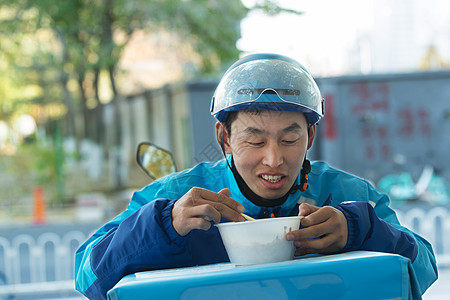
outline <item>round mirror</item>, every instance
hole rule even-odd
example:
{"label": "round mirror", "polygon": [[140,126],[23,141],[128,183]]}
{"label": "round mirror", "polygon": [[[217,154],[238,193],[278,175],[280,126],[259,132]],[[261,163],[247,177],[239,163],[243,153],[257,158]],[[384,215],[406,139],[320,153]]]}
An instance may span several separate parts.
{"label": "round mirror", "polygon": [[161,148],[150,143],[142,143],[138,146],[137,155],[137,161],[139,165],[151,178],[156,179],[167,175],[176,172],[176,168],[175,163],[173,157],[171,153]]}

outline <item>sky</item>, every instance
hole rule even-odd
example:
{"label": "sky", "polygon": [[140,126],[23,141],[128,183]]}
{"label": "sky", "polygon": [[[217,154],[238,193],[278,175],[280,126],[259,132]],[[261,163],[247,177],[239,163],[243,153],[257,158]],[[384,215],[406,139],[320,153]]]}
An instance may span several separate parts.
{"label": "sky", "polygon": [[[415,66],[428,48],[429,43],[435,43],[445,59],[450,60],[450,1],[446,0],[339,0],[319,0],[309,1],[279,0],[280,6],[303,11],[302,16],[284,13],[274,17],[269,17],[260,13],[252,13],[241,22],[242,37],[236,45],[245,53],[262,52],[273,52],[290,56],[304,64],[314,75],[333,75],[351,72],[369,73],[374,71],[387,72],[394,71],[397,66],[401,71]],[[244,0],[243,3],[248,6],[256,0]],[[383,56],[390,55],[390,59]]]}

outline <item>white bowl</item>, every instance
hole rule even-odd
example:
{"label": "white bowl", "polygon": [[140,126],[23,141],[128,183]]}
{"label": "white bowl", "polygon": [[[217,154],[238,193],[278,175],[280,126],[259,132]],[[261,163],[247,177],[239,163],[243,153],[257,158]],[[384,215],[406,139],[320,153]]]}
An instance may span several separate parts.
{"label": "white bowl", "polygon": [[284,261],[293,259],[295,250],[293,242],[286,240],[285,235],[289,232],[299,229],[301,216],[293,216],[287,217],[260,219],[254,221],[234,222],[215,224],[218,228],[231,263],[238,265],[245,265],[269,263]]}

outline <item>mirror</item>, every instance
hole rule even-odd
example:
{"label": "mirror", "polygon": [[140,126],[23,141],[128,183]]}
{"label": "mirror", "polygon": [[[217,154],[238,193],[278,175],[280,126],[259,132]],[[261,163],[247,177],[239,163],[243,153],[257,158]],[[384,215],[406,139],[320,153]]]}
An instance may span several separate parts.
{"label": "mirror", "polygon": [[153,179],[157,179],[166,175],[176,172],[176,168],[173,156],[170,152],[150,143],[145,142],[140,144],[139,144],[137,152],[137,161],[140,167]]}

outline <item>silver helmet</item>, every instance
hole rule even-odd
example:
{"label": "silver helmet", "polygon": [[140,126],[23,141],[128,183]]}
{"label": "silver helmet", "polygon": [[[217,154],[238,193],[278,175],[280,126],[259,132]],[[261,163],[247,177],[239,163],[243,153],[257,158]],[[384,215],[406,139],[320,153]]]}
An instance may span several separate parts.
{"label": "silver helmet", "polygon": [[310,124],[317,124],[324,114],[324,100],[315,81],[306,69],[298,62],[288,57],[276,54],[252,54],[239,60],[228,69],[217,86],[211,102],[211,113],[218,121],[223,122],[231,111],[258,110],[297,111],[304,113]]}

